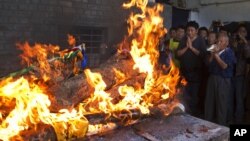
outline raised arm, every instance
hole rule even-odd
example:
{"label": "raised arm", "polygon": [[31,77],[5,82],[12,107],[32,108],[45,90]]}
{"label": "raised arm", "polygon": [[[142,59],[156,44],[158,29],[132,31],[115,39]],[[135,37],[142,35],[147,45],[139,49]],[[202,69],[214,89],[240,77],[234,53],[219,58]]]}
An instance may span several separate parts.
{"label": "raised arm", "polygon": [[187,46],[189,46],[188,42],[184,39],[182,40],[181,41],[177,49],[177,56],[180,57],[187,51],[189,47]]}
{"label": "raised arm", "polygon": [[216,53],[215,52],[214,57],[216,61],[222,69],[226,69],[228,66],[229,65],[225,63],[220,57],[218,53]]}

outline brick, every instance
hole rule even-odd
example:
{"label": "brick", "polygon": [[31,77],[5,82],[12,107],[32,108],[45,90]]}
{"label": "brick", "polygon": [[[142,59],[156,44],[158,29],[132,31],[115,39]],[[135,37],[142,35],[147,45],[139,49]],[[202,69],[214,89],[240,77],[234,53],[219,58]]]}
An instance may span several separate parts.
{"label": "brick", "polygon": [[10,6],[10,10],[17,10],[18,9],[18,5],[17,4],[13,4]]}
{"label": "brick", "polygon": [[10,9],[11,3],[6,3],[2,4],[3,9],[8,10]]}
{"label": "brick", "polygon": [[14,14],[11,16],[15,16],[20,18],[27,18],[31,16],[32,12],[26,11],[16,11],[15,15]]}
{"label": "brick", "polygon": [[78,6],[79,6],[83,4],[83,2],[81,1],[72,1],[72,6],[75,6],[73,7]]}
{"label": "brick", "polygon": [[88,16],[91,17],[91,11],[87,10],[86,10],[84,14],[84,15],[88,17]]}
{"label": "brick", "polygon": [[[35,3],[36,4],[40,2],[40,0],[31,0],[31,3]],[[43,0],[41,1],[45,1],[47,0]]]}
{"label": "brick", "polygon": [[57,5],[58,4],[58,0],[49,0],[48,4],[49,3],[51,5]]}
{"label": "brick", "polygon": [[88,3],[88,0],[81,0],[85,3]]}
{"label": "brick", "polygon": [[97,0],[91,0],[87,2],[90,4],[97,4],[96,1]]}
{"label": "brick", "polygon": [[22,0],[22,2],[29,3],[32,1],[30,0]]}
{"label": "brick", "polygon": [[0,37],[3,37],[4,36],[4,32],[0,30]]}
{"label": "brick", "polygon": [[38,5],[38,10],[41,11],[47,11],[47,5]]}
{"label": "brick", "polygon": [[59,3],[61,6],[70,7],[72,7],[72,2],[70,1],[66,1],[60,0]]}
{"label": "brick", "polygon": [[103,11],[98,11],[98,14],[96,15],[103,16],[104,15]]}
{"label": "brick", "polygon": [[8,19],[8,23],[12,24],[15,23],[16,23],[20,20],[18,18],[14,17],[9,17]]}
{"label": "brick", "polygon": [[76,10],[77,15],[76,16],[81,14],[84,13],[84,10],[79,8],[77,9]]}
{"label": "brick", "polygon": [[28,8],[30,12],[31,11],[36,11],[38,9],[38,5],[36,4],[29,4]]}
{"label": "brick", "polygon": [[96,10],[100,9],[100,6],[99,6],[92,4],[88,4],[88,10]]}
{"label": "brick", "polygon": [[[8,17],[2,17],[0,21],[0,24],[9,24],[9,20]],[[1,29],[4,30],[6,29]]]}
{"label": "brick", "polygon": [[28,10],[28,5],[26,4],[20,4],[19,6],[19,10]]}
{"label": "brick", "polygon": [[96,4],[102,4],[102,1],[100,0],[96,0]]}
{"label": "brick", "polygon": [[73,8],[71,8],[63,7],[63,13],[66,14],[71,14],[75,13],[75,9]]}
{"label": "brick", "polygon": [[39,17],[33,17],[31,21],[30,22],[30,23],[37,24],[43,24],[44,19],[43,19]]}

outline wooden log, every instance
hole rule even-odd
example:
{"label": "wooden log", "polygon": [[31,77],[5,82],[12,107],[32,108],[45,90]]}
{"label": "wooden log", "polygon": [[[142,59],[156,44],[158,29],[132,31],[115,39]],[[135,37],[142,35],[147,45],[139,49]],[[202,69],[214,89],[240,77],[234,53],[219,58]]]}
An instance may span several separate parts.
{"label": "wooden log", "polygon": [[115,112],[111,115],[103,113],[97,113],[86,115],[85,116],[88,120],[90,124],[98,124],[102,123],[113,122],[119,124],[120,122],[122,126],[123,125],[129,121],[137,120],[149,117],[157,118],[161,118],[166,116],[167,113],[167,115],[172,114],[180,114],[184,112],[183,105],[179,103],[173,102],[172,103],[164,104],[160,104],[150,108],[150,113],[148,114],[142,114],[140,110],[138,109],[123,110],[125,111]]}
{"label": "wooden log", "polygon": [[[134,70],[133,67],[134,64],[130,57],[125,59],[118,56],[113,56],[104,64],[103,64],[98,68],[91,70],[93,72],[97,72],[101,74],[103,79],[107,86],[106,91],[110,93],[115,100],[118,96],[119,98],[118,92],[117,90],[120,85],[124,85],[125,84],[133,86],[138,83],[143,84],[146,76],[147,75],[141,74],[137,71],[139,70]],[[50,109],[53,111],[57,111],[62,108],[68,108],[73,107],[81,102],[85,99],[90,96],[90,94],[94,92],[94,88],[89,85],[86,78],[85,78],[84,74],[80,74],[67,80],[66,80],[59,83],[55,83],[55,85],[50,88],[48,92],[52,94],[51,99],[52,103]],[[114,68],[125,74],[126,78],[122,81],[117,80],[116,75],[113,69]]]}
{"label": "wooden log", "polygon": [[15,136],[10,139],[11,140],[16,140],[33,141],[57,141],[57,137],[55,132],[52,126],[43,124],[38,124],[36,128],[31,128],[27,130],[21,131],[19,135],[21,136]]}

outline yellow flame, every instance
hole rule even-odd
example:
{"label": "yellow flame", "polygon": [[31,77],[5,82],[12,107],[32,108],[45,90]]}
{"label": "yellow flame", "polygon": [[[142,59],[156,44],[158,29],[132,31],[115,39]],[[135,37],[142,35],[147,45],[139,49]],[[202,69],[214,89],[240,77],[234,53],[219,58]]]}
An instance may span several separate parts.
{"label": "yellow flame", "polygon": [[21,44],[17,44],[18,48],[24,52],[19,56],[22,58],[22,62],[23,64],[27,64],[29,66],[33,66],[34,70],[38,71],[44,81],[47,81],[51,79],[55,78],[59,76],[62,76],[62,68],[64,65],[62,62],[54,60],[51,61],[50,59],[60,55],[59,48],[60,50],[59,46],[49,45],[41,44],[37,43],[33,46],[26,42],[27,43]]}
{"label": "yellow flame", "polygon": [[88,99],[87,104],[90,104],[91,106],[90,111],[92,112],[96,112],[98,109],[105,113],[111,113],[113,107],[111,106],[113,105],[111,101],[112,101],[112,99],[109,94],[104,91],[106,87],[106,85],[104,81],[103,82],[102,77],[100,73],[93,73],[88,69],[87,69],[84,71],[87,77],[87,79],[89,83],[95,90],[91,98]]}
{"label": "yellow flame", "polygon": [[88,134],[88,136],[98,134],[104,133],[111,130],[115,129],[117,126],[115,123],[106,123],[108,124],[103,124],[89,125],[88,130],[87,136]]}
{"label": "yellow flame", "polygon": [[[139,109],[144,114],[150,113],[149,108],[155,104],[153,103],[162,99],[165,100],[169,98],[169,97],[173,97],[176,92],[175,88],[178,82],[179,78],[179,74],[178,69],[172,66],[169,74],[165,75],[159,75],[160,71],[157,71],[158,51],[158,44],[161,37],[166,33],[166,29],[163,28],[163,19],[159,16],[163,9],[163,5],[157,5],[153,7],[147,7],[148,0],[132,0],[128,3],[123,5],[126,9],[127,8],[134,6],[138,7],[142,12],[138,14],[131,14],[128,22],[130,25],[128,30],[129,36],[133,36],[132,44],[131,48],[130,53],[133,59],[134,63],[133,69],[137,70],[141,73],[145,73],[146,75],[145,81],[143,87],[135,88],[131,86],[126,85],[118,87],[118,91],[121,97],[120,101],[116,103],[112,103],[112,99],[109,93],[105,92],[106,86],[105,82],[102,79],[101,75],[97,73],[93,73],[89,70],[85,71],[88,81],[94,89],[94,94],[90,98],[86,100],[87,106],[93,112],[98,112],[111,113],[115,111],[118,111],[134,109]],[[115,68],[114,70],[117,78],[121,78],[124,82],[124,77],[123,72],[118,72]],[[119,81],[115,82],[119,84]]]}
{"label": "yellow flame", "polygon": [[115,77],[116,81],[116,84],[119,84],[125,81],[126,77],[126,75],[122,72],[119,70],[115,68],[113,68],[113,70],[115,74],[116,78]]}
{"label": "yellow flame", "polygon": [[[156,5],[151,7],[147,7],[148,0],[131,0],[130,2],[123,5],[126,9],[135,6],[142,12],[138,13],[132,13],[128,20],[129,26],[127,39],[132,38],[129,52],[133,60],[134,64],[133,69],[141,74],[145,75],[145,82],[138,87],[127,85],[120,85],[129,77],[126,73],[121,71],[116,68],[112,68],[115,74],[115,86],[119,85],[118,90],[120,98],[118,102],[114,103],[111,94],[105,90],[107,86],[100,73],[93,72],[87,68],[84,72],[89,85],[93,88],[90,97],[85,99],[84,103],[79,104],[78,109],[67,110],[63,109],[56,113],[51,113],[49,109],[50,101],[46,94],[43,90],[43,86],[33,83],[36,78],[31,79],[30,82],[26,79],[22,78],[16,80],[6,79],[0,83],[0,107],[5,107],[9,110],[0,113],[0,139],[5,141],[9,140],[18,135],[21,131],[36,127],[40,123],[48,124],[54,127],[58,140],[63,140],[72,139],[75,137],[83,137],[87,131],[94,132],[102,127],[113,128],[114,124],[106,125],[90,125],[84,115],[88,113],[104,113],[111,115],[123,110],[139,109],[144,114],[150,114],[149,108],[163,101],[167,102],[168,99],[174,97],[176,93],[176,86],[180,81],[179,70],[171,63],[168,74],[164,74],[162,70],[159,70],[158,63],[158,45],[160,38],[167,32],[163,25],[163,19],[159,16],[163,9],[162,5]],[[42,77],[45,81],[62,74],[58,72],[54,73],[54,67],[63,70],[61,64],[53,64],[49,59],[55,54],[64,55],[67,51],[59,51],[59,47],[50,45],[35,44],[33,48],[27,43],[18,46],[24,51],[22,57],[25,62],[30,65],[35,63],[40,71]],[[69,36],[69,43],[74,45],[75,41],[73,36]]]}
{"label": "yellow flame", "polygon": [[[19,134],[20,131],[26,130],[30,128],[35,128],[38,123],[49,124],[53,126],[57,135],[58,140],[66,140],[65,136],[72,138],[72,137],[77,136],[84,136],[87,130],[88,122],[83,116],[81,112],[77,112],[74,108],[71,112],[65,109],[60,110],[59,113],[50,113],[49,107],[51,103],[47,95],[44,94],[42,90],[38,85],[30,83],[25,78],[21,78],[15,81],[8,79],[0,84],[0,98],[5,99],[15,100],[15,104],[14,108],[8,114],[6,118],[2,120],[0,127],[0,139],[6,141],[12,137]],[[68,134],[64,133],[68,132]]]}

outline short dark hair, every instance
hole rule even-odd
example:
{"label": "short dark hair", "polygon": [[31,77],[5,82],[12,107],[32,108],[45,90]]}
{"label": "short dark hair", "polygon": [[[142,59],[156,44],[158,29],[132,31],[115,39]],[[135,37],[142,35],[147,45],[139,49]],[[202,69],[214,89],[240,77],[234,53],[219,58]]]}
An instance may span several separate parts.
{"label": "short dark hair", "polygon": [[176,30],[176,28],[174,27],[172,27],[168,30],[171,31]]}
{"label": "short dark hair", "polygon": [[200,27],[199,30],[199,32],[203,30],[207,32],[208,34],[208,29],[205,27]]}
{"label": "short dark hair", "polygon": [[185,30],[185,26],[181,25],[179,25],[179,27],[178,25],[176,29],[179,30],[177,29],[181,29]]}
{"label": "short dark hair", "polygon": [[193,28],[197,29],[199,28],[199,24],[195,21],[189,21],[186,26],[186,28],[191,27],[195,27]]}
{"label": "short dark hair", "polygon": [[214,31],[210,31],[209,30],[208,35],[211,34],[213,34],[217,35],[218,34]]}
{"label": "short dark hair", "polygon": [[224,26],[220,26],[219,31],[224,31],[228,32],[228,31]]}
{"label": "short dark hair", "polygon": [[244,28],[247,30],[247,28],[246,24],[242,23],[241,23],[237,26],[237,30],[235,31],[237,31],[241,28],[243,27]]}

